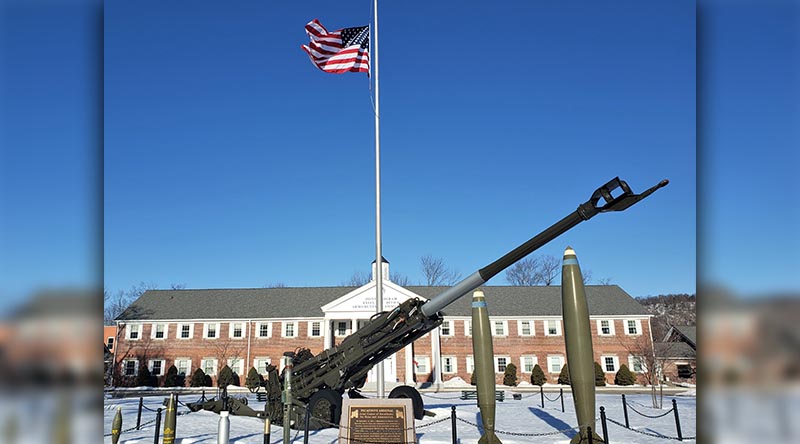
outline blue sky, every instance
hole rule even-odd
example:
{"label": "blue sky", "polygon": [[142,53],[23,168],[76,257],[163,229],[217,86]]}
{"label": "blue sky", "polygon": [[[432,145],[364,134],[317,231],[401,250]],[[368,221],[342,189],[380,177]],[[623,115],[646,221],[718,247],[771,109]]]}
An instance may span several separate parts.
{"label": "blue sky", "polygon": [[[518,2],[499,8],[483,3],[385,3],[380,9],[383,248],[392,268],[418,283],[420,255],[437,255],[466,276],[575,209],[598,186],[618,175],[639,191],[666,177],[673,182],[668,188],[624,214],[603,215],[557,240],[539,253],[559,256],[571,244],[596,278],[610,278],[634,295],[695,291],[695,10],[692,2],[662,2],[641,7],[638,1],[599,6],[592,3]],[[256,287],[279,281],[291,286],[339,285],[356,271],[367,272],[374,257],[374,189],[373,124],[368,77],[359,74],[331,75],[317,70],[298,47],[307,40],[302,25],[316,17],[330,29],[367,24],[371,2],[334,3],[318,1],[299,4],[191,2],[107,3],[105,13],[105,157],[104,161],[105,283],[111,289],[126,288],[137,282],[184,283],[189,287]]]}
{"label": "blue sky", "polygon": [[[467,275],[575,208],[596,187],[617,174],[638,191],[667,176],[671,185],[625,213],[598,216],[539,251],[558,256],[569,243],[595,278],[610,278],[634,295],[695,291],[695,246],[702,280],[721,283],[744,295],[800,288],[797,182],[792,180],[798,165],[797,5],[788,0],[701,3],[696,54],[694,2],[554,2],[460,3],[389,2],[381,5],[381,60],[384,252],[395,270],[418,282],[420,255],[437,255]],[[109,289],[124,289],[137,282],[185,283],[190,287],[255,287],[279,281],[291,285],[338,285],[356,271],[366,272],[374,254],[373,126],[367,79],[363,74],[329,75],[316,70],[302,52],[303,24],[315,16],[331,29],[368,23],[370,2],[278,4],[250,1],[216,7],[211,2],[106,2],[104,19],[98,5],[69,0],[35,3],[11,0],[2,5],[0,199],[0,295],[8,305],[43,286],[92,285],[105,277]]]}

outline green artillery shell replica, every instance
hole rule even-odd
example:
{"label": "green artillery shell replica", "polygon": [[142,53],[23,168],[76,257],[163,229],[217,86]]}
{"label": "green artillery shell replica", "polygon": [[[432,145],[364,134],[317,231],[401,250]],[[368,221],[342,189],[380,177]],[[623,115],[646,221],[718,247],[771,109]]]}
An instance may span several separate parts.
{"label": "green artillery shell replica", "polygon": [[117,410],[112,422],[112,428],[111,432],[112,436],[112,444],[117,444],[119,440],[122,427],[122,418],[121,407],[117,407]]}
{"label": "green artillery shell replica", "polygon": [[496,410],[494,360],[492,337],[486,301],[483,291],[478,290],[473,293],[472,306],[472,335],[476,382],[479,408],[484,429],[484,433],[479,440],[479,444],[502,444],[495,434],[495,414]]}
{"label": "green artillery shell replica", "polygon": [[595,432],[595,395],[593,350],[589,314],[582,275],[575,253],[570,246],[564,251],[562,271],[562,304],[567,358],[570,381],[579,428],[579,433],[571,440],[572,444],[588,442],[588,436],[587,427],[591,427],[594,443],[602,443],[602,439]]}
{"label": "green artillery shell replica", "polygon": [[176,425],[177,407],[174,393],[171,394],[168,403],[164,422],[163,437],[163,444],[174,444],[176,433]]}

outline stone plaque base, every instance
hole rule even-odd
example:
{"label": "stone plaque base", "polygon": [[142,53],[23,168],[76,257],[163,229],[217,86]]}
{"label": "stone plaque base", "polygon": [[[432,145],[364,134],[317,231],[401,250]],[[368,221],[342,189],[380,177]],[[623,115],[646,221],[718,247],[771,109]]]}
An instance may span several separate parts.
{"label": "stone plaque base", "polygon": [[415,436],[413,406],[411,399],[352,399],[344,398],[340,423],[339,444],[363,444],[368,443],[415,444]]}

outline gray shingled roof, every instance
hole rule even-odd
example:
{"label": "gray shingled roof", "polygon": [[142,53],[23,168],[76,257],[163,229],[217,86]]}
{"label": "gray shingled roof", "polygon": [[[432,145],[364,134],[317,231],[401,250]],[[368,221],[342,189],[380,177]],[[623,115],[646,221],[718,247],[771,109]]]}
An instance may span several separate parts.
{"label": "gray shingled roof", "polygon": [[[324,316],[320,307],[348,293],[358,287],[289,287],[285,288],[177,290],[148,290],[116,319],[121,320],[189,319],[244,319],[318,317]],[[561,315],[561,295],[560,286],[536,287],[486,286],[482,288],[486,295],[491,316],[538,316]],[[587,299],[591,315],[648,315],[647,310],[617,285],[605,286],[586,286]],[[471,297],[465,296],[445,309],[444,314],[452,316],[471,316]],[[407,290],[429,299],[448,287],[407,286]]]}
{"label": "gray shingled roof", "polygon": [[674,328],[689,341],[692,347],[696,348],[696,326],[675,326]]}
{"label": "gray shingled roof", "polygon": [[660,358],[683,358],[692,359],[696,358],[696,352],[690,345],[685,342],[655,342],[654,345],[656,356]]}

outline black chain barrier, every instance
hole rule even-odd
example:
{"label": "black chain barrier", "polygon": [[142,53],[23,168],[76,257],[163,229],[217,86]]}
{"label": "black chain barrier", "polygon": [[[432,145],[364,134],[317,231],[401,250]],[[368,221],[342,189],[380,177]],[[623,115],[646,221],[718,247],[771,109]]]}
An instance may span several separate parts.
{"label": "black chain barrier", "polygon": [[652,419],[655,419],[663,417],[672,412],[673,412],[674,409],[672,408],[665,412],[661,414],[655,415],[649,415],[642,413],[638,411],[629,403],[628,402],[628,407],[633,411],[641,416]]}
{"label": "black chain barrier", "polygon": [[[122,434],[141,429],[152,424],[156,422],[155,418],[151,420],[143,423],[138,426],[134,426],[130,428],[120,431],[120,435]],[[193,412],[189,411],[183,412],[177,412],[175,417],[186,415]],[[144,409],[159,413],[155,410],[150,409],[143,405]],[[106,437],[112,436],[112,433],[102,435]]]}
{"label": "black chain barrier", "polygon": [[625,425],[610,418],[606,417],[607,421],[626,429],[642,435],[648,436],[656,438],[672,440],[679,441],[683,441],[696,440],[696,436],[686,437],[681,438],[677,437],[674,437],[657,433],[653,433],[625,427]]}
{"label": "black chain barrier", "polygon": [[561,393],[553,399],[550,399],[545,393],[544,397],[547,401],[554,402],[558,401],[562,396],[562,393]]}

